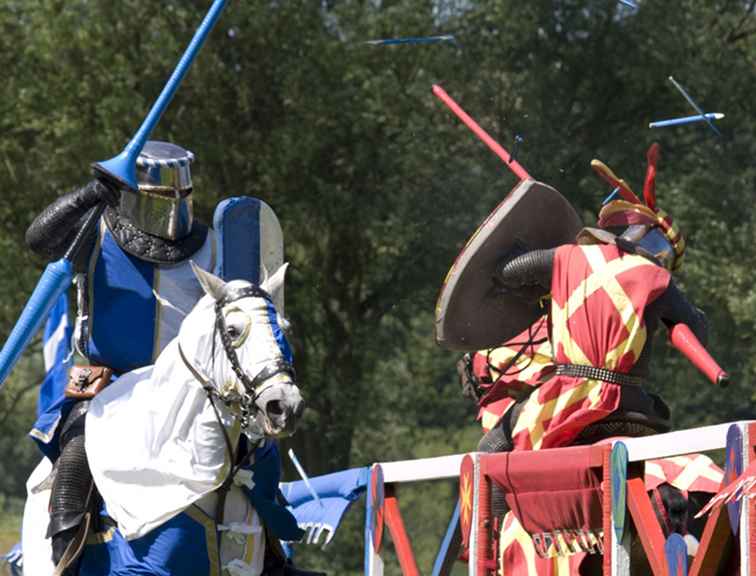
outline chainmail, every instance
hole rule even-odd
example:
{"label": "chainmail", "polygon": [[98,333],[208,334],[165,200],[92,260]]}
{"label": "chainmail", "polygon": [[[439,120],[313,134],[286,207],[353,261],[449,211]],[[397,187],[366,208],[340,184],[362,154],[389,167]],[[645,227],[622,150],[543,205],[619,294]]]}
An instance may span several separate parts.
{"label": "chainmail", "polygon": [[60,442],[61,453],[56,464],[57,473],[52,489],[50,499],[51,520],[48,530],[48,535],[53,536],[67,529],[77,526],[86,512],[91,488],[92,478],[86,457],[85,449],[84,424],[89,401],[75,403],[62,426]]}
{"label": "chainmail", "polygon": [[139,229],[132,223],[120,214],[116,209],[110,207],[105,210],[105,220],[118,246],[126,252],[143,260],[159,264],[172,264],[187,260],[201,248],[205,241],[208,230],[205,225],[195,222],[189,235],[176,241],[167,240],[147,233]]}
{"label": "chainmail", "polygon": [[660,426],[654,426],[649,423],[637,421],[617,419],[599,421],[589,425],[583,429],[573,443],[576,445],[592,444],[600,440],[616,436],[639,437],[651,435],[669,431]]}

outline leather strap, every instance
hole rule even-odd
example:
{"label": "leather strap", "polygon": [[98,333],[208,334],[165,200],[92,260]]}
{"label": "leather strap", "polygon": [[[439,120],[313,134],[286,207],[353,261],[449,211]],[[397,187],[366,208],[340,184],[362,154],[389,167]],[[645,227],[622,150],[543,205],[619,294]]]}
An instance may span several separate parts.
{"label": "leather strap", "polygon": [[129,254],[146,261],[159,264],[173,264],[185,261],[194,255],[203,246],[209,229],[204,225],[195,221],[190,234],[184,238],[173,241],[149,234],[139,229],[116,209],[108,207],[105,212],[105,221],[119,247]]}

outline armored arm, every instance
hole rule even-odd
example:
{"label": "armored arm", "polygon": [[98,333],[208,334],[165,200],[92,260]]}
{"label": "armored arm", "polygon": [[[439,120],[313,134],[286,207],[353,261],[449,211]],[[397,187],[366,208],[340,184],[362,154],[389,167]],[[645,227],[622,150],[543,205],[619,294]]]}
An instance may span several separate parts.
{"label": "armored arm", "polygon": [[546,250],[533,250],[520,255],[504,263],[499,267],[493,282],[504,291],[518,295],[527,300],[534,301],[550,292],[555,248]]}
{"label": "armored arm", "polygon": [[728,386],[729,376],[709,353],[705,347],[707,339],[708,328],[705,314],[701,310],[690,304],[672,281],[660,299],[659,308],[660,316],[669,329],[670,342],[681,352],[712,382],[722,387]]}
{"label": "armored arm", "polygon": [[36,253],[44,256],[52,260],[57,260],[63,256],[77,232],[81,227],[88,211],[100,202],[105,202],[111,205],[117,204],[118,198],[118,192],[97,180],[93,180],[83,187],[71,193],[60,197],[39,214],[28,228],[26,234],[27,245]]}
{"label": "armored arm", "polygon": [[653,304],[660,317],[668,327],[682,323],[688,326],[699,341],[705,346],[708,339],[708,324],[705,313],[693,305],[688,300],[671,279],[669,286],[665,291]]}

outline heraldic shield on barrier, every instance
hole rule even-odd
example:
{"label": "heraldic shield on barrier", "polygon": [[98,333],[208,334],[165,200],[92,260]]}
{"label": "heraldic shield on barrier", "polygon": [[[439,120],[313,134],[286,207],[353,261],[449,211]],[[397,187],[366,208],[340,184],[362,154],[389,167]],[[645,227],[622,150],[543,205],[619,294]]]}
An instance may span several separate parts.
{"label": "heraldic shield on barrier", "polygon": [[494,347],[524,331],[543,313],[538,303],[524,301],[513,295],[502,292],[492,281],[496,270],[513,258],[529,250],[546,249],[573,242],[582,225],[580,218],[569,202],[555,189],[543,183],[527,178],[517,185],[476,230],[458,256],[446,277],[436,304],[435,329],[438,343],[448,349],[470,351]]}

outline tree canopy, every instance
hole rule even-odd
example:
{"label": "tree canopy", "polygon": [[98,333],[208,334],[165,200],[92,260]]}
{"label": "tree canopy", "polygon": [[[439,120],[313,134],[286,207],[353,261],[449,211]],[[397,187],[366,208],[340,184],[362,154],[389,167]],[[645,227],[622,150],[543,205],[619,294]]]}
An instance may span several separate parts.
{"label": "tree canopy", "polygon": [[[532,176],[559,189],[591,224],[609,188],[590,171],[590,159],[599,158],[637,189],[642,188],[646,148],[657,140],[662,149],[657,188],[660,206],[671,213],[689,240],[679,283],[709,317],[709,350],[733,375],[728,390],[713,388],[676,352],[659,340],[651,386],[671,404],[675,426],[687,427],[754,416],[756,363],[755,215],[756,137],[756,1],[640,0],[638,11],[611,0],[253,0],[230,3],[151,137],[176,142],[196,153],[194,204],[206,223],[220,198],[243,194],[260,197],[275,209],[284,227],[286,259],[291,262],[287,299],[298,373],[309,405],[300,431],[289,443],[312,475],[382,460],[449,453],[473,448],[476,440],[475,407],[460,396],[454,365],[458,355],[436,346],[433,333],[433,310],[442,279],[469,235],[516,183],[516,178],[430,92],[438,82],[506,148],[521,134],[518,158]],[[116,155],[135,132],[208,8],[207,0],[148,2],[141,0],[3,0],[0,12],[0,63],[5,71],[0,93],[1,278],[0,333],[8,334],[44,265],[24,246],[24,231],[43,206],[91,178],[90,164]],[[23,496],[23,479],[37,459],[29,440],[20,441],[34,417],[33,384],[42,379],[37,346],[0,398],[0,405],[15,415],[3,420],[2,493]],[[648,122],[694,113],[668,80],[672,74],[708,112],[725,112],[718,138],[702,123],[651,131]],[[361,539],[357,522],[336,539],[350,542],[322,559],[336,575],[360,570]],[[441,534],[448,510],[429,512],[420,496],[411,500],[419,532]],[[456,44],[373,46],[366,39],[453,34]],[[26,399],[12,406],[15,391],[27,389]],[[423,558],[434,554],[428,537]]]}

